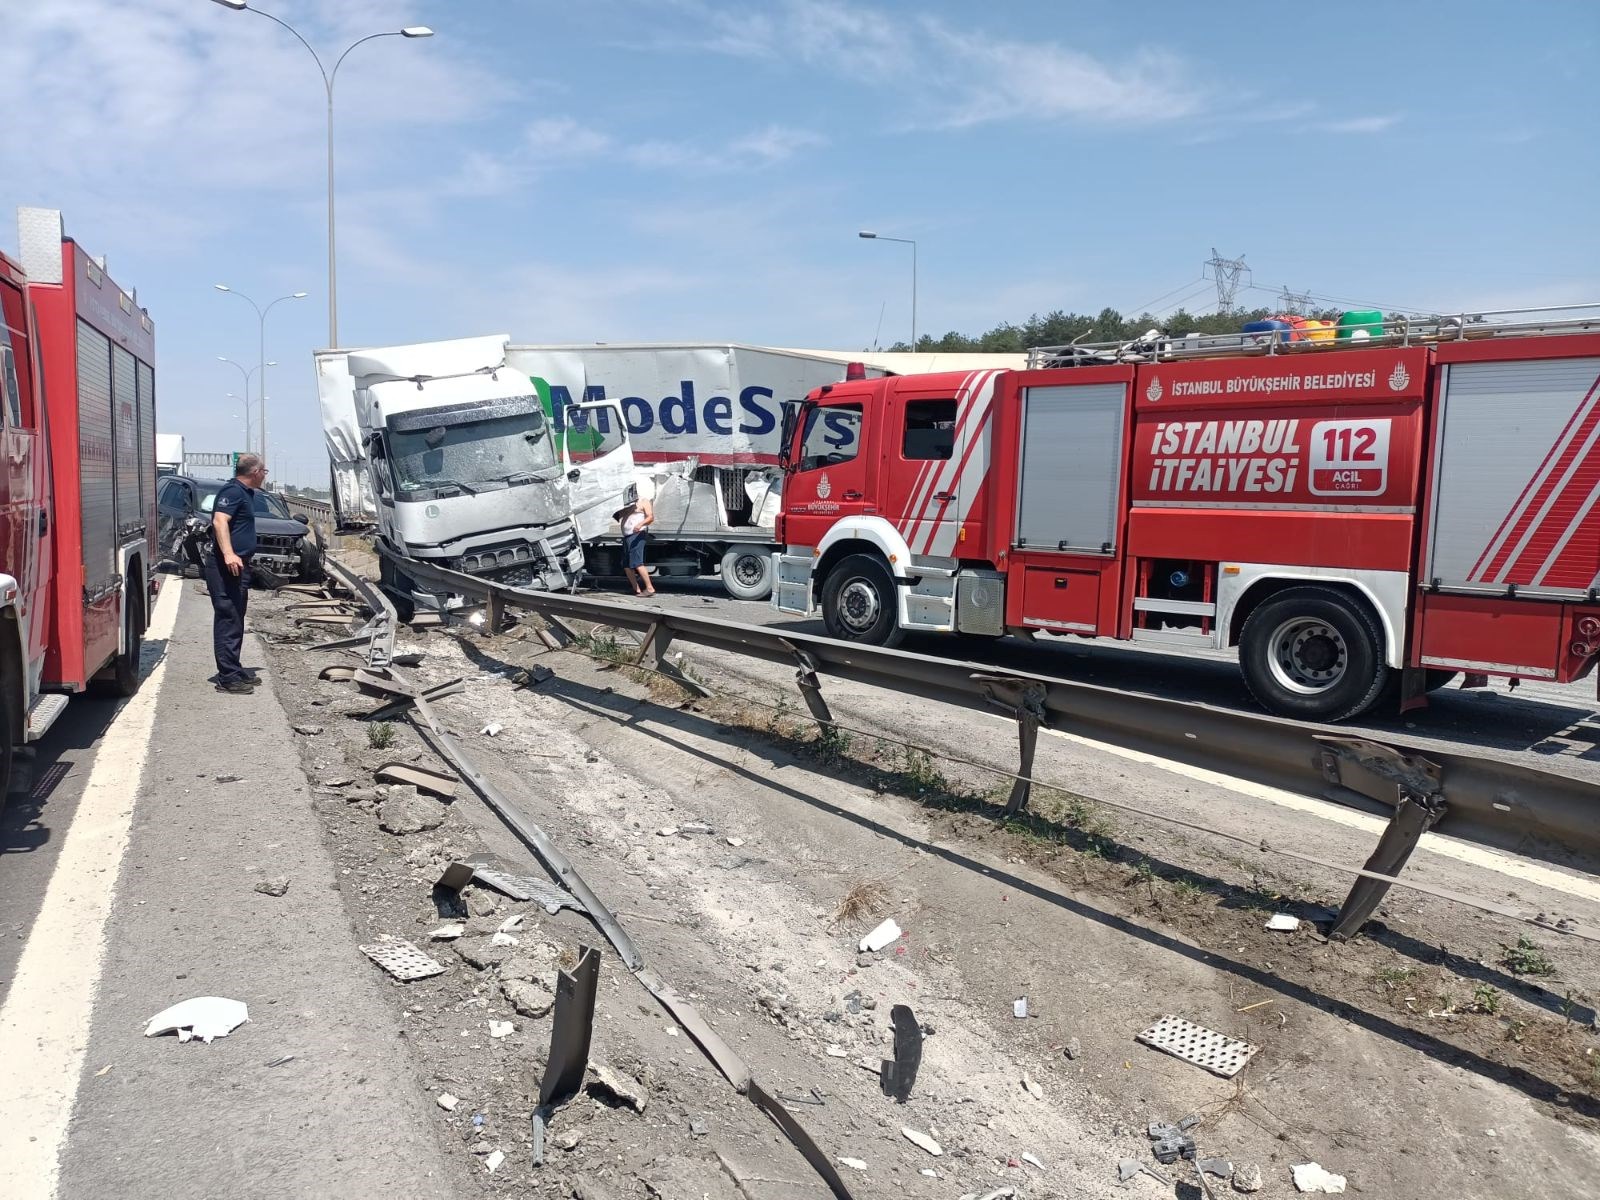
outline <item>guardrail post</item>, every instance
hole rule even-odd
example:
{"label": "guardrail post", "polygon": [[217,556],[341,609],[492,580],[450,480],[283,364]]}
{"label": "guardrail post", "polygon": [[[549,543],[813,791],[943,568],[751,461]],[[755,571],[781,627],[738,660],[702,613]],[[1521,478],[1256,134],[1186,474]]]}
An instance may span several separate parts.
{"label": "guardrail post", "polygon": [[504,600],[497,591],[491,588],[487,593],[485,603],[485,631],[491,636],[499,633],[503,625],[505,607]]}
{"label": "guardrail post", "polygon": [[[1376,847],[1364,866],[1365,870],[1392,876],[1401,871],[1424,833],[1446,814],[1447,806],[1442,795],[1418,792],[1402,786],[1397,806]],[[1355,935],[1369,918],[1391,887],[1390,881],[1360,876],[1352,887],[1329,934],[1330,940],[1343,941]]]}
{"label": "guardrail post", "polygon": [[973,679],[980,684],[984,696],[990,703],[1007,712],[1017,721],[1019,742],[1019,778],[1015,780],[1003,814],[1013,816],[1026,809],[1031,795],[1031,780],[1039,726],[1045,723],[1047,690],[1040,683],[1001,676],[974,675]]}
{"label": "guardrail post", "polygon": [[780,643],[793,655],[798,665],[795,674],[796,681],[809,711],[825,732],[833,723],[831,712],[822,694],[815,661],[809,653],[794,646],[786,639]]}
{"label": "guardrail post", "polygon": [[672,679],[689,692],[699,698],[706,698],[711,693],[687,676],[679,665],[668,656],[673,634],[664,624],[658,622],[653,628],[654,634],[652,641],[656,662],[656,670]]}

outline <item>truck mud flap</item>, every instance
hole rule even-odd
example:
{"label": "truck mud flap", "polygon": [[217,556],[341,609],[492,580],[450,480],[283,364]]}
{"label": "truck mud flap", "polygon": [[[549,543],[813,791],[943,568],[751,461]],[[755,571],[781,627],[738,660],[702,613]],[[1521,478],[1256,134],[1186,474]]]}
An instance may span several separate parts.
{"label": "truck mud flap", "polygon": [[774,607],[778,612],[801,616],[810,616],[813,610],[812,592],[813,558],[809,556],[776,554],[775,586],[772,594]]}

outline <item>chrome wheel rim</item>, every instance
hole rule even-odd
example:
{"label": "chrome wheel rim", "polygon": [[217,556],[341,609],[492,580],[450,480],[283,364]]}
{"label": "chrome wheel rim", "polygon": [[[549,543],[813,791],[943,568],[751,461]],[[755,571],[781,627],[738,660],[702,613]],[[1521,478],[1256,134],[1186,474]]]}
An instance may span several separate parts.
{"label": "chrome wheel rim", "polygon": [[1284,688],[1297,694],[1310,695],[1327,691],[1341,682],[1349,667],[1349,648],[1342,634],[1328,622],[1319,618],[1297,617],[1283,622],[1274,630],[1269,643],[1269,665],[1275,681]]}
{"label": "chrome wheel rim", "polygon": [[876,623],[882,610],[877,589],[864,579],[855,578],[850,580],[841,588],[837,605],[838,615],[842,623],[853,632],[864,633]]}

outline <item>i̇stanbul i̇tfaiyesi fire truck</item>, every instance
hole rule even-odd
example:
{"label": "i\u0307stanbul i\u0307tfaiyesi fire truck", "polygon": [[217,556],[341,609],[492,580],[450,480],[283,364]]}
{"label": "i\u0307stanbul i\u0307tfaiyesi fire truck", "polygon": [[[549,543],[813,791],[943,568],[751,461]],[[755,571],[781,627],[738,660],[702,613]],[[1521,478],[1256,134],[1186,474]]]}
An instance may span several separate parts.
{"label": "i\u0307stanbul i\u0307tfaiyesi fire truck", "polygon": [[1277,325],[1230,338],[1153,336],[1117,347],[1036,350],[1029,369],[850,381],[818,389],[789,411],[776,608],[795,615],[821,611],[831,636],[891,646],[908,632],[1078,636],[1130,640],[1177,653],[1235,647],[1249,689],[1274,714],[1325,720],[1353,718],[1390,693],[1410,708],[1460,673],[1470,686],[1491,675],[1568,682],[1591,672],[1600,643],[1600,319],[1384,321],[1377,313],[1339,329]]}

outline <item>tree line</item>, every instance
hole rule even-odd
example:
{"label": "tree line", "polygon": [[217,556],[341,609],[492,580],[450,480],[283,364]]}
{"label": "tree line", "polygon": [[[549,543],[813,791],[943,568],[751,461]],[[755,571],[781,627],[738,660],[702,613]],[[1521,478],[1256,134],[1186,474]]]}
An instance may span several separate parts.
{"label": "tree line", "polygon": [[[1077,341],[1085,343],[1124,342],[1154,329],[1176,336],[1190,333],[1221,334],[1237,332],[1244,323],[1279,315],[1274,309],[1262,308],[1225,313],[1193,314],[1181,309],[1161,317],[1148,312],[1128,317],[1109,307],[1094,315],[1058,311],[1033,315],[1021,323],[1005,322],[977,336],[951,331],[940,337],[924,334],[917,339],[918,352],[1022,353],[1033,347],[1063,345]],[[1318,319],[1336,319],[1339,313],[1336,309],[1307,314]],[[904,340],[887,347],[891,351],[908,351],[913,348]]]}

